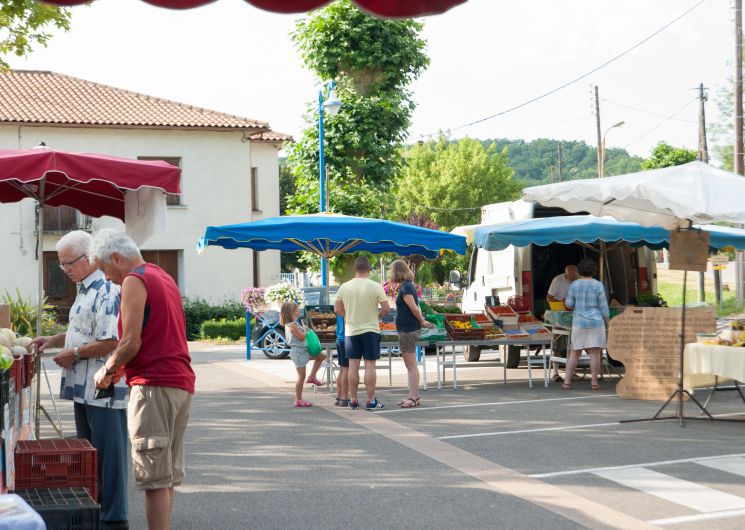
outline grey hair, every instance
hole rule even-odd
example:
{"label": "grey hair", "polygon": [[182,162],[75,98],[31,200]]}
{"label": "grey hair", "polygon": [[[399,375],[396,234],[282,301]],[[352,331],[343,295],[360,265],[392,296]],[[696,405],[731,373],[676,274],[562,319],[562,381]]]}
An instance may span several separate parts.
{"label": "grey hair", "polygon": [[105,263],[110,263],[112,254],[117,253],[126,259],[131,260],[141,257],[139,249],[134,241],[126,234],[110,228],[106,228],[100,230],[92,239],[89,258],[93,264],[97,261]]}
{"label": "grey hair", "polygon": [[75,254],[80,256],[89,254],[92,238],[92,237],[89,233],[79,230],[78,230],[67,233],[56,243],[55,248],[57,252],[58,252],[64,249],[70,249]]}

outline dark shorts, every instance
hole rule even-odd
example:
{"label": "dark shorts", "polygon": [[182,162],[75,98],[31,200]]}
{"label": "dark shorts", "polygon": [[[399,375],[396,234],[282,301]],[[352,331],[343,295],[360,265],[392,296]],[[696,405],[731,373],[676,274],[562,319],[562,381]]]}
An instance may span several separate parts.
{"label": "dark shorts", "polygon": [[336,340],[336,347],[339,366],[345,368],[349,366],[349,364],[345,349],[345,340]]}
{"label": "dark shorts", "polygon": [[345,351],[348,359],[364,359],[370,361],[380,359],[380,334],[373,332],[366,332],[361,334],[346,337]]}

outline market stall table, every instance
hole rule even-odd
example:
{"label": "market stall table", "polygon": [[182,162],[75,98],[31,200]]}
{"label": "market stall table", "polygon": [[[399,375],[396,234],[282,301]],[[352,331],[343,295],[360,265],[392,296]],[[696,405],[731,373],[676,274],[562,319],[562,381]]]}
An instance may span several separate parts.
{"label": "market stall table", "polygon": [[[532,388],[532,357],[541,357],[544,373],[544,386],[548,388],[548,362],[549,350],[545,348],[551,345],[554,336],[549,333],[541,333],[522,338],[518,337],[506,337],[501,339],[483,340],[446,340],[436,342],[438,389],[442,389],[442,383],[445,377],[445,367],[450,366],[453,371],[453,389],[457,389],[457,366],[455,346],[465,346],[502,347],[517,346],[526,347],[529,382],[529,387]],[[507,382],[506,372],[507,368],[504,359],[504,353],[502,353],[503,377],[503,383]],[[445,349],[450,345],[452,357],[450,361],[446,361],[446,354]],[[534,356],[530,346],[540,346],[540,349]],[[423,368],[425,365],[425,355],[422,359]],[[440,377],[440,367],[442,367],[442,377]]]}
{"label": "market stall table", "polygon": [[704,344],[700,343],[688,343],[684,351],[684,387],[690,391],[697,387],[711,386],[717,383],[717,378],[729,379],[739,382],[745,381],[745,348]]}

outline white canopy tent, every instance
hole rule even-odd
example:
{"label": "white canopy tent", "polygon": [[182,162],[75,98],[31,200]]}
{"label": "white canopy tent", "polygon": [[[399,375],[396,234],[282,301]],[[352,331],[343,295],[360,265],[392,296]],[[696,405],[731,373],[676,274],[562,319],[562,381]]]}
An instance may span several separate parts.
{"label": "white canopy tent", "polygon": [[[584,212],[598,216],[611,216],[622,221],[633,221],[646,226],[658,225],[672,230],[691,229],[693,224],[709,224],[719,222],[745,223],[745,177],[719,169],[699,161],[682,165],[604,178],[569,181],[548,185],[524,188],[523,199],[551,207],[559,207],[573,213]],[[678,388],[652,418],[631,421],[640,421],[666,419],[678,419],[682,427],[684,419],[702,419],[702,416],[683,416],[683,400],[686,395],[706,414],[706,419],[715,420],[683,385],[685,318],[685,294],[686,270],[683,282],[683,304],[681,310],[680,360]],[[672,400],[677,397],[676,415],[661,417],[661,413]]]}

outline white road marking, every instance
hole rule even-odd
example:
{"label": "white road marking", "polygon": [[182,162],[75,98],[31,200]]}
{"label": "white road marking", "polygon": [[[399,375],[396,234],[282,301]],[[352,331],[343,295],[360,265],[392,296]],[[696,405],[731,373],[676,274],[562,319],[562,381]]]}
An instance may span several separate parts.
{"label": "white road marking", "polygon": [[664,519],[653,520],[647,521],[647,522],[656,526],[662,526],[683,524],[720,519],[744,516],[745,514],[745,510],[728,510],[726,511],[682,516]]}
{"label": "white road marking", "polygon": [[717,459],[697,460],[693,461],[697,464],[729,473],[745,477],[745,458],[741,457],[726,457]]}
{"label": "white road marking", "polygon": [[745,498],[740,497],[699,484],[644,468],[637,468],[597,471],[592,474],[622,485],[663,499],[702,513],[709,513],[730,510],[745,510]]}
{"label": "white road marking", "polygon": [[461,408],[481,407],[490,406],[499,406],[521,404],[544,403],[548,402],[561,401],[580,400],[609,397],[615,397],[615,394],[599,394],[601,395],[573,397],[526,400],[509,401],[485,403],[468,404],[458,405],[447,405],[431,407],[425,406],[408,409],[392,409],[379,411],[375,414],[387,414],[399,412],[408,412],[418,410],[423,412],[428,411]]}
{"label": "white road marking", "polygon": [[616,426],[620,425],[618,421],[614,422],[593,424],[576,425],[556,427],[532,429],[507,431],[503,431],[484,433],[480,433],[460,435],[456,435],[437,437],[441,440],[467,438],[504,435],[520,434],[541,432],[554,431],[571,430],[602,427],[611,426]]}
{"label": "white road marking", "polygon": [[548,478],[562,476],[567,476],[613,470],[637,468],[640,467],[653,467],[692,462],[700,463],[705,461],[730,458],[745,457],[745,453],[738,453],[734,454],[730,454],[706,457],[696,457],[684,459],[669,460],[617,466],[609,466],[594,468],[589,468],[574,470],[528,475],[533,478]]}

